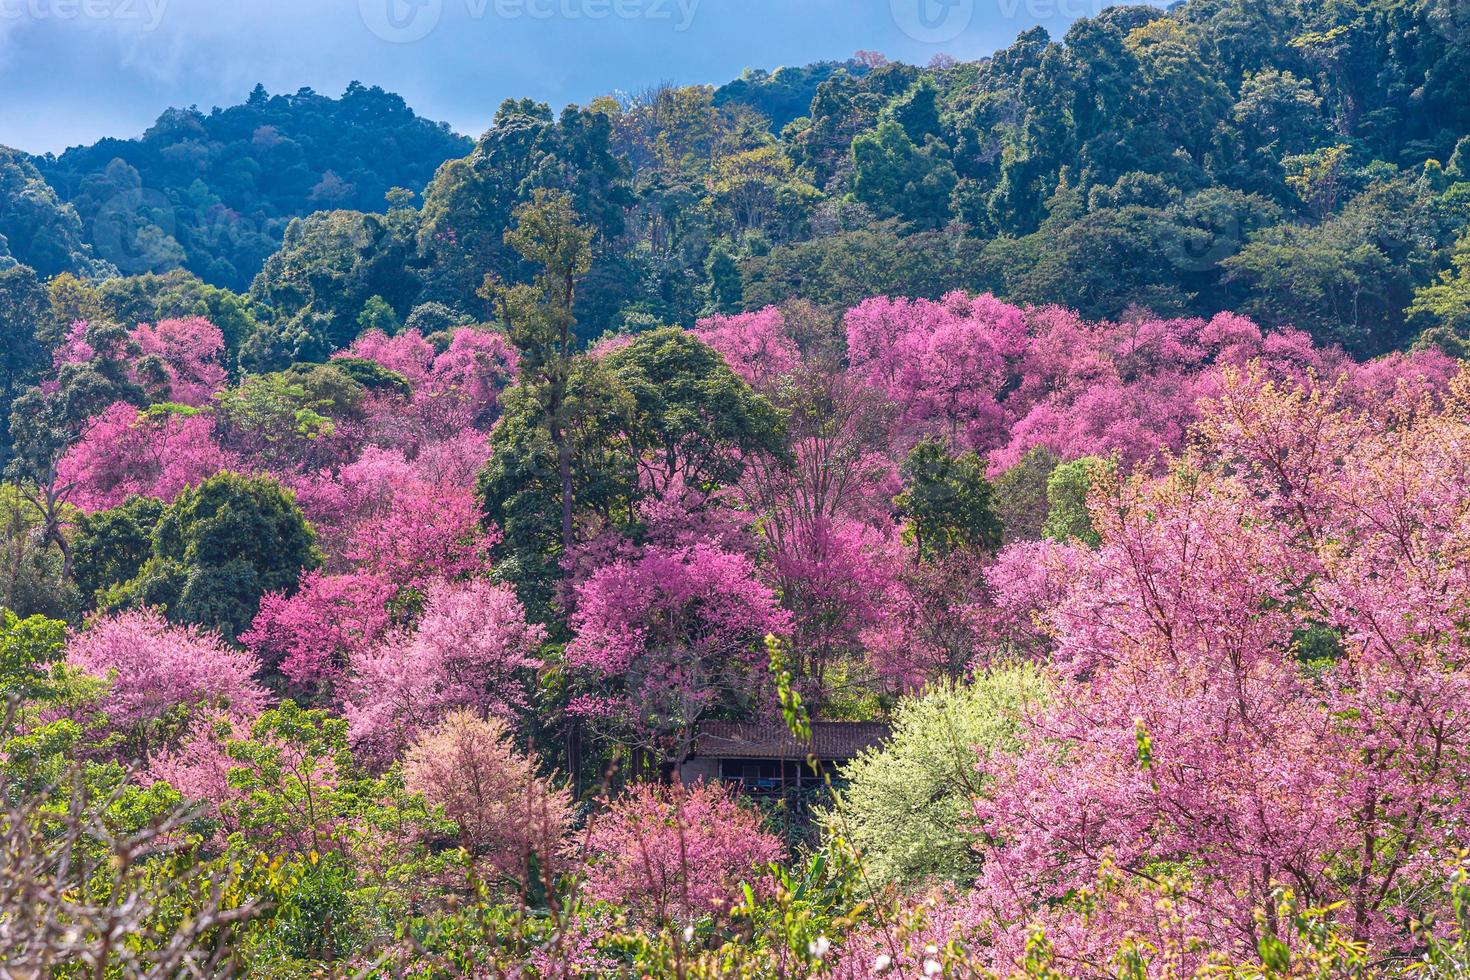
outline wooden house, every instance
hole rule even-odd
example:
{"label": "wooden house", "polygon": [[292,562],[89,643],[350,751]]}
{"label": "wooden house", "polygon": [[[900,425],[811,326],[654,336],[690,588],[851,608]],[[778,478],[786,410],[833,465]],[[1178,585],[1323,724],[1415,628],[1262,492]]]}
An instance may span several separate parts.
{"label": "wooden house", "polygon": [[[889,725],[877,722],[812,721],[810,743],[799,743],[784,723],[780,720],[765,722],[705,721],[698,727],[690,755],[677,767],[681,783],[720,780],[753,794],[777,793],[821,784],[822,773],[834,774],[836,768],[862,751],[883,741],[889,734]],[[815,758],[819,768],[814,770],[808,763],[809,756]]]}

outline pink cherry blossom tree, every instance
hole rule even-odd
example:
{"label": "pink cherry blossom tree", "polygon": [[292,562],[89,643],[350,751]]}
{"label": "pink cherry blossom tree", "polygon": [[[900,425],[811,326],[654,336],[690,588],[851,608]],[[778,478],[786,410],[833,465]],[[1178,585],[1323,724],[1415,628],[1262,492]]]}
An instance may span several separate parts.
{"label": "pink cherry blossom tree", "polygon": [[[1097,550],[1067,546],[1041,555],[1045,576],[999,575],[997,585],[1013,601],[1034,598],[1033,618],[1051,641],[1058,696],[1029,724],[1022,753],[981,759],[995,781],[975,813],[990,846],[966,915],[1005,967],[1022,955],[1027,924],[1040,919],[1062,956],[1089,969],[1101,967],[1127,934],[1157,942],[1160,928],[1179,929],[1197,948],[1251,955],[1263,933],[1287,942],[1288,924],[1276,921],[1273,890],[1289,886],[1304,905],[1328,907],[1350,935],[1387,955],[1410,936],[1409,919],[1430,920],[1444,911],[1436,856],[1450,849],[1466,813],[1460,786],[1470,777],[1470,729],[1459,706],[1470,691],[1458,614],[1470,592],[1461,552],[1470,473],[1465,453],[1468,382],[1456,379],[1443,406],[1411,385],[1368,414],[1354,409],[1333,385],[1274,380],[1266,367],[1224,372],[1218,396],[1204,405],[1199,443],[1163,477],[1126,479],[1095,491],[1091,511],[1102,542]],[[1166,874],[1182,915],[1164,923],[1149,897]],[[1088,911],[1074,898],[1111,879],[1109,900]]]}
{"label": "pink cherry blossom tree", "polygon": [[725,316],[716,316],[700,320],[694,331],[695,335],[723,356],[726,362],[733,371],[758,391],[767,392],[782,378],[791,375],[800,365],[802,359],[795,343],[786,333],[783,314],[775,307],[767,307],[759,311]]}
{"label": "pink cherry blossom tree", "polygon": [[405,787],[443,808],[445,815],[459,826],[461,844],[480,864],[523,889],[539,881],[548,881],[562,864],[573,815],[571,795],[537,773],[537,759],[515,749],[506,723],[495,717],[483,718],[471,711],[463,710],[451,712],[410,746],[404,760]]}
{"label": "pink cherry blossom tree", "polygon": [[476,448],[458,442],[412,463],[399,451],[367,447],[357,461],[337,469],[296,476],[290,481],[304,512],[317,529],[331,569],[342,572],[361,570],[406,586],[421,588],[434,579],[463,577],[484,567],[488,550],[495,542],[494,532],[482,527],[471,481],[465,483]]}
{"label": "pink cherry blossom tree", "polygon": [[209,712],[248,722],[266,706],[267,692],[253,677],[258,663],[249,653],[228,647],[216,634],[192,626],[172,626],[151,609],[94,618],[71,638],[67,650],[67,663],[85,672],[111,680],[111,686],[99,704],[109,728],[127,736],[127,746],[145,759],[166,740],[168,733],[158,726],[175,708]]}
{"label": "pink cherry blossom tree", "polygon": [[266,669],[279,671],[286,678],[292,691],[310,693],[332,688],[341,677],[348,663],[384,642],[392,623],[388,606],[400,587],[386,576],[362,573],[333,575],[317,570],[306,573],[294,594],[268,593],[262,597],[259,611],[250,629],[239,640],[256,655]]}
{"label": "pink cherry blossom tree", "polygon": [[395,396],[379,397],[369,411],[376,417],[369,426],[380,434],[395,433],[388,442],[416,452],[424,446],[473,428],[486,433],[497,417],[499,393],[514,380],[519,354],[502,334],[489,330],[466,327],[454,332],[446,349],[441,354],[415,330],[406,330],[390,338],[375,330],[358,338],[342,356],[365,358],[404,376],[413,390],[406,400]]}
{"label": "pink cherry blossom tree", "polygon": [[212,418],[207,414],[157,408],[145,411],[119,401],[108,408],[67,451],[57,466],[58,480],[72,488],[70,501],[85,511],[113,508],[134,494],[171,502],[180,492],[218,472],[236,467],[238,460],[215,442]]}
{"label": "pink cherry blossom tree", "polygon": [[758,815],[742,806],[728,789],[716,784],[699,784],[693,787],[637,784],[592,819],[586,837],[586,893],[626,911],[647,924],[682,924],[706,915],[722,916],[731,908],[739,883],[756,879],[763,864],[779,859],[783,851],[779,841],[763,829]]}
{"label": "pink cherry blossom tree", "polygon": [[785,633],[788,621],[771,591],[757,579],[751,558],[702,542],[680,547],[650,546],[634,559],[620,559],[595,571],[578,590],[567,657],[589,691],[574,700],[571,712],[588,717],[605,730],[650,752],[663,764],[671,764],[687,755],[696,722],[715,706],[754,711],[756,695],[765,688],[765,656],[762,640],[769,633]]}
{"label": "pink cherry blossom tree", "polygon": [[205,318],[197,317],[159,320],[156,324],[140,323],[130,334],[145,359],[156,358],[163,371],[165,384],[161,399],[193,406],[204,406],[226,381],[227,373],[221,361],[226,346],[222,332]]}
{"label": "pink cherry blossom tree", "polygon": [[524,705],[523,691],[527,673],[539,666],[538,649],[547,636],[543,626],[526,622],[525,611],[511,588],[480,579],[461,583],[439,583],[428,588],[424,611],[414,630],[390,636],[384,643],[351,659],[349,676],[343,681],[344,713],[350,723],[353,746],[384,763],[398,755],[420,731],[430,727],[452,710],[465,709],[507,717]]}

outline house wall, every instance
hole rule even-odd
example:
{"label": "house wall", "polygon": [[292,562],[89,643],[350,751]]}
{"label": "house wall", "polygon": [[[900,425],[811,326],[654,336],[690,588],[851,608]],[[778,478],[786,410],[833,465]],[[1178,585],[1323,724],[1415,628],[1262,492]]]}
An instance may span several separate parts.
{"label": "house wall", "polygon": [[679,765],[678,769],[680,782],[686,786],[700,781],[715,782],[719,780],[720,776],[718,759],[702,757],[695,757],[687,760]]}

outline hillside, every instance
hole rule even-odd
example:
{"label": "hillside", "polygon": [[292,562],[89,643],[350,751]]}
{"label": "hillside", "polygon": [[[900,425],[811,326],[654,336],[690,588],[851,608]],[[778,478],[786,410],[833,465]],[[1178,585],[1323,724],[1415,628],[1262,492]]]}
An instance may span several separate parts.
{"label": "hillside", "polygon": [[904,65],[875,54],[562,107],[508,98],[473,143],[419,118],[393,95],[355,85],[341,99],[255,94],[244,107],[167,113],[148,134],[39,160],[0,150],[0,921],[0,974],[131,976],[929,980],[1424,980],[1470,974],[1470,113],[1466,35],[1438,0],[1189,0],[1170,9],[1110,7],[1054,40],[1033,29],[988,60]]}
{"label": "hillside", "polygon": [[245,103],[204,113],[195,108],[167,110],[137,139],[108,139],[31,160],[62,201],[76,209],[94,252],[127,275],[183,267],[211,284],[243,290],[279,242],[289,219],[325,208],[380,209],[389,188],[400,186],[419,192],[444,160],[465,152],[470,142],[443,125],[417,117],[398,96],[354,83],[336,100],[305,89],[290,95],[269,95],[258,86]]}
{"label": "hillside", "polygon": [[[1243,0],[1197,0],[1172,8],[1117,7],[1078,22],[1059,40],[1035,28],[985,61],[913,67],[880,59],[747,74],[718,88],[665,86],[560,112],[527,100],[507,100],[473,148],[381,91],[354,86],[342,97],[253,95],[247,104],[210,113],[170,110],[141,140],[107,141],[34,162],[61,202],[74,208],[94,255],[132,274],[183,266],[209,283],[243,291],[269,259],[271,272],[254,289],[270,320],[355,318],[364,299],[381,292],[400,319],[430,300],[479,318],[482,276],[523,274],[501,240],[511,209],[540,186],[568,190],[599,233],[581,315],[588,336],[651,322],[690,324],[701,313],[755,308],[796,297],[840,307],[879,292],[936,297],[951,289],[988,290],[1015,302],[1059,302],[1092,317],[1115,317],[1134,304],[1161,313],[1247,312],[1271,327],[1291,324],[1365,355],[1405,346],[1425,327],[1464,328],[1414,299],[1448,270],[1466,225],[1469,109],[1461,94],[1470,65],[1463,35],[1433,2],[1294,3],[1266,10]],[[320,235],[350,212],[382,212],[391,186],[422,193],[378,225],[393,231],[326,247]],[[382,288],[350,281],[364,263],[391,281]],[[304,217],[299,233],[273,258],[291,217]],[[272,278],[306,274],[285,296]],[[26,206],[10,191],[0,216]],[[53,272],[59,260],[39,251],[34,260]],[[319,289],[318,263],[337,268]]]}

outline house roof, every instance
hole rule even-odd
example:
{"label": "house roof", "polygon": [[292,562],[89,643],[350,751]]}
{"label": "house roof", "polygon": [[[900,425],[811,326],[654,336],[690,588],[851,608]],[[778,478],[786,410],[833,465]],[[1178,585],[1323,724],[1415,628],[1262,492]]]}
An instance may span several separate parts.
{"label": "house roof", "polygon": [[694,745],[693,755],[722,758],[767,759],[801,759],[810,754],[820,759],[837,760],[851,759],[863,749],[879,743],[889,735],[889,725],[878,722],[817,721],[810,724],[812,738],[809,744],[799,743],[784,723],[777,721],[758,722],[706,721],[699,726]]}

